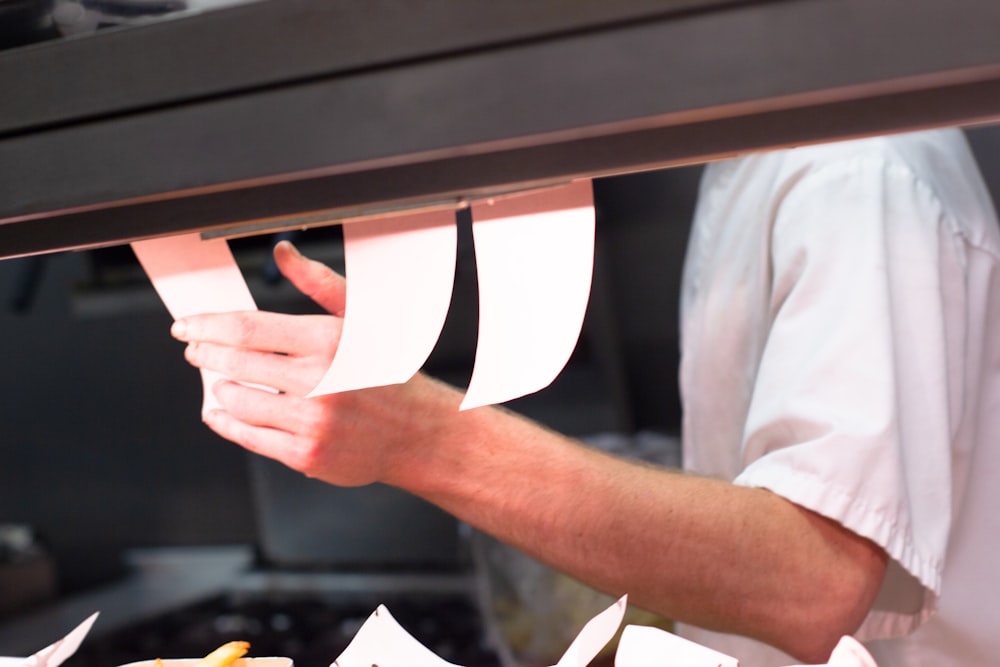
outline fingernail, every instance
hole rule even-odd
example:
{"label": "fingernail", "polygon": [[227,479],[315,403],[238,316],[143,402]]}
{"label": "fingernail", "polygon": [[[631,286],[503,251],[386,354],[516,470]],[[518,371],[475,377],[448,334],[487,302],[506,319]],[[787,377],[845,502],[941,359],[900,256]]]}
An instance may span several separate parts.
{"label": "fingernail", "polygon": [[186,340],[187,328],[187,323],[183,320],[176,320],[171,327],[170,332],[173,337],[179,340]]}
{"label": "fingernail", "polygon": [[280,246],[284,248],[287,252],[296,257],[301,257],[301,255],[294,243],[286,239],[282,239],[284,240],[279,241],[276,247]]}

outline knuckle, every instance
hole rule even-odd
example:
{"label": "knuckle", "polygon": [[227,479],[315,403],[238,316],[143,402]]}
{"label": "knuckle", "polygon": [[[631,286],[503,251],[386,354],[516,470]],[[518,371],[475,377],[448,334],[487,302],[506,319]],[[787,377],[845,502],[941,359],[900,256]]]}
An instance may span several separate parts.
{"label": "knuckle", "polygon": [[247,378],[247,374],[251,369],[249,360],[245,351],[217,346],[204,346],[198,353],[199,365],[217,372],[229,379],[241,380]]}
{"label": "knuckle", "polygon": [[298,442],[294,450],[294,454],[287,463],[292,468],[307,475],[313,476],[320,470],[322,462],[322,448],[321,443],[317,439],[302,435],[297,438]]}
{"label": "knuckle", "polygon": [[251,346],[256,337],[258,329],[257,325],[252,313],[237,313],[235,317],[234,325],[235,329],[235,335],[237,344],[248,347]]}
{"label": "knuckle", "polygon": [[248,362],[245,354],[238,353],[222,354],[223,359],[220,362],[221,372],[228,377],[236,379],[244,378],[247,376]]}
{"label": "knuckle", "polygon": [[322,407],[318,401],[307,399],[302,409],[303,421],[303,425],[302,434],[317,446],[326,438],[332,424],[332,419]]}
{"label": "knuckle", "polygon": [[330,440],[330,430],[332,420],[315,400],[305,400],[300,408],[300,423],[298,431],[297,464],[297,469],[307,474],[315,474],[321,471],[327,456],[327,444]]}

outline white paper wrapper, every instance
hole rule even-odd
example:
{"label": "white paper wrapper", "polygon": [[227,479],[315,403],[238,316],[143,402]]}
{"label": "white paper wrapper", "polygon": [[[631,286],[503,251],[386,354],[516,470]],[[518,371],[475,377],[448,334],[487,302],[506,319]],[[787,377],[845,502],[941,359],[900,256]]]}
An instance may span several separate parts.
{"label": "white paper wrapper", "polygon": [[65,636],[52,644],[25,658],[13,657],[0,657],[0,664],[4,667],[57,667],[74,654],[98,616],[98,613],[94,613],[82,622]]}
{"label": "white paper wrapper", "polygon": [[[359,630],[346,650],[332,663],[332,667],[457,667],[439,658],[403,629],[384,606],[379,606]],[[677,667],[738,667],[738,660],[655,627],[628,625],[622,634],[615,658],[615,667],[659,667],[667,664]],[[614,637],[624,617],[627,600],[623,597],[587,622],[554,667],[586,667]],[[850,637],[843,637],[825,667],[877,667],[875,662],[861,644]],[[144,664],[139,667],[155,667]]]}
{"label": "white paper wrapper", "polygon": [[[344,652],[331,663],[332,667],[457,667],[441,659],[421,644],[399,625],[384,606],[379,606],[362,626]],[[667,664],[683,667],[738,667],[737,659],[716,652],[661,629],[647,626],[629,625],[622,634],[615,658],[615,667],[656,667]],[[555,667],[586,667],[612,639],[624,618],[627,600],[624,596],[585,624]],[[73,654],[97,617],[95,613],[62,639],[27,658],[0,658],[0,667],[56,667]],[[825,667],[877,667],[874,660],[860,643],[850,637],[843,637]],[[249,657],[236,660],[232,667],[293,667],[293,660],[286,657]],[[195,667],[201,658],[159,660],[163,667]],[[157,667],[158,659],[152,658],[125,664],[118,667]]]}

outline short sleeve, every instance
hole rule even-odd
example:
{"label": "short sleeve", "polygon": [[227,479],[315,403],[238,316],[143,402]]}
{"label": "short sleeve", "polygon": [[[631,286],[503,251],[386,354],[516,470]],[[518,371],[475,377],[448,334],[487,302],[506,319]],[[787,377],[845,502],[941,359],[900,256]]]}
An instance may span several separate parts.
{"label": "short sleeve", "polygon": [[771,239],[771,293],[768,336],[754,384],[742,445],[743,469],[735,483],[766,488],[837,522],[883,547],[891,559],[882,593],[857,636],[867,639],[903,635],[915,629],[935,609],[951,521],[951,442],[961,405],[962,305],[961,298],[961,247],[950,234],[947,217],[933,191],[904,167],[877,155],[842,160],[795,176],[775,208]]}

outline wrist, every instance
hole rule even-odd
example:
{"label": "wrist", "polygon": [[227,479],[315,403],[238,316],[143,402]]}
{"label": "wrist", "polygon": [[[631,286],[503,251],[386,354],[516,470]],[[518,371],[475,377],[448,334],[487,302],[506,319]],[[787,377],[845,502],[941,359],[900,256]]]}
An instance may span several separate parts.
{"label": "wrist", "polygon": [[465,429],[464,424],[468,419],[468,414],[458,411],[463,395],[455,388],[422,374],[418,374],[408,382],[392,389],[402,393],[389,403],[402,411],[393,417],[404,422],[391,432],[398,440],[388,448],[382,482],[424,497],[450,476],[457,473],[453,470],[457,455],[453,450],[462,445],[464,438],[460,433]]}

